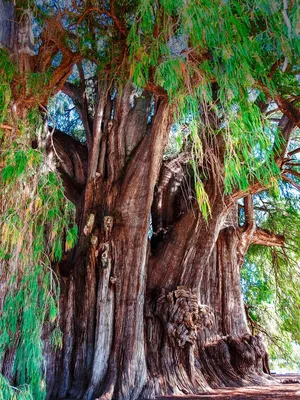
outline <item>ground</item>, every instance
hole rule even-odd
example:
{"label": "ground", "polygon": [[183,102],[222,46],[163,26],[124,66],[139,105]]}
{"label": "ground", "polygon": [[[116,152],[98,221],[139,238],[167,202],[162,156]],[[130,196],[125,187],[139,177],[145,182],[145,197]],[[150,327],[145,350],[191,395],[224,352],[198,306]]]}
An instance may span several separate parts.
{"label": "ground", "polygon": [[159,398],[159,400],[174,400],[178,399],[187,400],[213,400],[217,399],[228,400],[266,400],[268,399],[285,400],[289,399],[300,400],[300,384],[286,384],[281,386],[271,387],[253,387],[234,389],[226,388],[228,389],[221,389],[214,391],[214,393],[207,395],[179,396],[164,396]]}
{"label": "ground", "polygon": [[292,375],[276,375],[276,378],[282,383],[278,386],[262,387],[257,386],[241,388],[233,388],[219,389],[210,394],[203,395],[183,396],[164,396],[159,398],[159,400],[174,400],[178,399],[187,400],[225,400],[266,400],[268,399],[285,400],[289,399],[300,400],[300,375],[290,374]]}
{"label": "ground", "polygon": [[[300,400],[300,374],[292,374],[286,375],[274,375],[281,384],[279,385],[266,387],[256,386],[240,388],[232,388],[218,389],[209,394],[197,395],[189,395],[165,396],[157,397],[157,400],[208,400],[267,400],[271,399],[278,400],[290,400],[288,399]],[[67,400],[76,400],[74,399],[68,398]]]}

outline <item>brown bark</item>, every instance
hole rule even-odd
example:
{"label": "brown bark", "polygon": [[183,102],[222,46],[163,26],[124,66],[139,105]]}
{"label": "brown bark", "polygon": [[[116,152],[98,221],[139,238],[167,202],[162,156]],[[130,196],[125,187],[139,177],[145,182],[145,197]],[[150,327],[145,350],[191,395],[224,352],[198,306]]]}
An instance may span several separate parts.
{"label": "brown bark", "polygon": [[[224,145],[221,135],[212,136],[202,131],[205,155],[201,167],[208,178],[205,183],[211,206],[211,214],[206,222],[199,210],[191,183],[188,152],[162,164],[164,150],[172,123],[173,111],[163,90],[149,83],[141,96],[137,96],[130,81],[113,98],[110,91],[113,82],[100,79],[94,122],[90,117],[85,93],[84,72],[78,63],[81,80],[80,89],[65,82],[73,65],[80,62],[81,56],[67,48],[63,39],[65,33],[61,21],[51,18],[46,25],[39,54],[23,53],[18,71],[24,79],[24,71],[46,72],[58,50],[62,53],[62,61],[53,71],[47,87],[38,96],[29,91],[20,94],[15,84],[15,112],[24,116],[28,107],[38,103],[46,104],[49,95],[61,89],[73,99],[87,133],[87,145],[83,146],[61,132],[55,132],[52,145],[68,196],[76,205],[79,239],[77,246],[56,269],[61,278],[60,316],[59,321],[63,334],[63,345],[60,351],[53,351],[49,337],[51,326],[45,327],[45,357],[47,364],[48,397],[58,398],[73,397],[87,400],[102,399],[134,400],[172,393],[203,393],[213,387],[250,385],[254,383],[265,384],[271,381],[262,373],[267,355],[260,338],[249,335],[244,312],[239,276],[245,254],[251,243],[282,245],[284,239],[255,227],[251,195],[245,201],[246,223],[241,229],[237,224],[235,201],[246,193],[238,190],[231,198],[223,198],[222,174]],[[12,366],[15,349],[10,349],[2,360],[1,371],[13,380]],[[295,121],[285,121],[281,127],[287,141]],[[218,126],[216,115],[210,109],[206,124],[212,128]],[[114,13],[112,4],[110,16],[121,33],[125,34],[124,28]],[[261,183],[254,182],[248,190],[251,194],[264,189]],[[297,117],[295,110],[280,100],[288,116]],[[0,281],[0,291],[5,294],[9,287]],[[153,235],[149,242],[150,214],[152,219]],[[150,112],[154,100],[154,117]]]}
{"label": "brown bark", "polygon": [[[240,286],[240,269],[246,252],[256,232],[252,211],[252,198],[246,201],[247,214],[246,223],[243,229],[237,225],[237,207],[231,208],[226,207],[221,197],[216,196],[217,191],[211,191],[212,216],[207,223],[201,216],[198,209],[193,207],[193,202],[180,206],[184,213],[180,219],[180,213],[174,213],[180,204],[177,197],[181,195],[184,170],[184,157],[180,159],[168,161],[162,171],[154,203],[153,212],[154,245],[149,262],[145,319],[147,346],[148,378],[143,394],[147,398],[153,398],[158,395],[169,394],[199,393],[210,390],[210,387],[239,386],[254,384],[270,384],[270,380],[263,372],[263,364],[268,357],[260,338],[252,337],[248,330]],[[177,174],[177,178],[171,176]]]}
{"label": "brown bark", "polygon": [[[49,382],[57,382],[53,385],[52,394],[58,396],[83,396],[87,399],[104,398],[132,399],[138,397],[146,378],[146,364],[144,350],[144,335],[143,316],[149,220],[154,188],[160,168],[163,153],[172,121],[171,108],[165,100],[156,99],[156,112],[152,122],[148,123],[151,95],[146,92],[132,104],[132,87],[129,82],[122,94],[116,96],[114,100],[114,120],[105,121],[106,107],[111,107],[108,101],[108,89],[104,86],[100,94],[93,130],[93,146],[89,153],[88,181],[78,203],[78,213],[81,238],[69,266],[65,263],[62,269],[65,275],[70,274],[66,281],[61,301],[61,326],[65,333],[63,352],[49,364],[58,366],[56,379],[49,370]],[[74,180],[79,174],[68,170],[69,163],[65,161],[61,167]],[[68,374],[61,374],[65,370],[69,370]],[[63,159],[69,160],[67,153]]]}
{"label": "brown bark", "polygon": [[[270,383],[263,373],[262,364],[266,354],[260,339],[249,335],[245,320],[239,280],[239,271],[246,249],[255,235],[250,217],[244,229],[237,227],[236,208],[229,208],[215,189],[207,189],[211,199],[212,214],[208,221],[204,220],[195,204],[193,192],[186,184],[190,161],[187,155],[165,162],[161,169],[164,148],[172,121],[172,110],[165,99],[156,99],[154,119],[148,121],[151,96],[147,91],[132,104],[132,88],[129,82],[122,94],[116,96],[112,103],[105,84],[99,95],[98,113],[93,127],[92,148],[82,146],[60,132],[56,132],[53,141],[68,195],[76,205],[80,236],[78,245],[59,267],[62,289],[60,304],[60,324],[63,334],[62,351],[54,352],[45,333],[48,395],[54,398],[77,397],[87,399],[122,399],[153,398],[157,395],[172,393],[196,393],[209,392],[211,387],[233,386]],[[8,377],[11,370],[11,354],[7,353],[3,371]],[[150,211],[152,215],[154,235],[149,246]],[[112,106],[114,110],[114,120],[108,120]],[[247,247],[241,246],[241,240],[246,238]],[[182,190],[187,196],[182,200]],[[158,180],[158,185],[154,196],[155,185]]]}
{"label": "brown bark", "polygon": [[[231,225],[233,220],[227,219],[228,226],[222,226],[209,258],[204,265],[198,262],[192,266],[199,269],[197,274],[199,278],[192,287],[182,286],[172,289],[170,282],[170,275],[178,279],[179,275],[164,268],[164,261],[166,257],[153,259],[159,264],[154,278],[150,273],[148,283],[152,284],[148,290],[145,313],[145,320],[147,344],[148,378],[143,394],[147,399],[164,394],[174,394],[199,393],[209,391],[211,387],[242,386],[253,384],[267,385],[272,383],[272,379],[265,375],[263,365],[267,359],[267,353],[260,338],[251,336],[248,329],[243,303],[240,282],[240,257],[239,248],[241,239],[238,227]],[[182,254],[179,258],[184,263],[173,267],[179,269],[184,268],[185,254],[189,249],[181,247]],[[157,276],[159,268],[161,272],[161,283]],[[203,254],[200,245],[195,251],[199,250]],[[155,268],[151,259],[151,268]]]}

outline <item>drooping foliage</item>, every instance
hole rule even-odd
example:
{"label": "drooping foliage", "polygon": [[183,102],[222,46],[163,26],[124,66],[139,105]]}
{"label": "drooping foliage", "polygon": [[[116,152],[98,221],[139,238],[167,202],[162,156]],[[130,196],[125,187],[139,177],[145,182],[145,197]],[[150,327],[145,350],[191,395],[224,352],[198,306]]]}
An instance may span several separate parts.
{"label": "drooping foliage", "polygon": [[[299,11],[295,1],[286,10],[282,2],[256,1],[196,2],[143,0],[138,2],[115,3],[113,10],[83,3],[69,11],[64,9],[64,22],[71,32],[76,34],[76,40],[67,35],[72,45],[97,66],[97,71],[100,75],[109,74],[114,85],[121,86],[130,76],[137,87],[150,89],[168,97],[176,106],[177,121],[189,125],[198,200],[204,214],[207,215],[209,208],[204,188],[204,183],[198,168],[203,156],[201,132],[224,136],[225,145],[224,160],[224,178],[225,192],[230,194],[235,187],[246,189],[255,178],[266,184],[273,177],[278,178],[280,171],[273,158],[281,144],[277,130],[262,113],[261,107],[271,95],[291,96],[299,85],[297,78],[297,57],[300,48],[298,18]],[[217,123],[212,124],[209,117],[213,112],[217,117]],[[53,10],[44,4],[38,9],[43,12]],[[199,114],[199,104],[203,105]]]}
{"label": "drooping foliage", "polygon": [[[145,88],[168,99],[175,105],[177,126],[187,128],[179,131],[179,144],[190,141],[195,192],[204,217],[209,220],[210,206],[205,187],[208,178],[200,167],[203,160],[203,137],[209,135],[224,138],[222,189],[227,195],[237,188],[245,190],[256,179],[266,186],[278,179],[280,172],[276,157],[283,142],[279,128],[262,113],[263,106],[268,106],[268,98],[279,96],[285,99],[297,94],[299,88],[297,60],[300,51],[299,34],[299,9],[296,1],[291,1],[287,10],[281,1],[196,1],[149,0],[103,2],[103,7],[92,1],[66,1],[57,8],[52,1],[19,2],[16,15],[21,15],[30,7],[35,19],[35,53],[48,50],[43,38],[52,44],[51,29],[57,34],[59,45],[78,53],[80,68],[74,66],[70,82],[76,90],[85,83],[89,117],[93,119],[97,90],[97,82],[110,77],[112,93],[121,89],[130,77],[139,91]],[[1,193],[0,264],[5,274],[9,267],[10,291],[6,297],[1,320],[0,350],[17,349],[14,365],[19,385],[30,384],[22,393],[23,397],[43,398],[45,393],[43,373],[41,333],[45,324],[55,324],[59,290],[51,262],[60,260],[76,241],[76,230],[73,226],[73,209],[64,197],[62,183],[54,171],[52,137],[42,128],[42,122],[35,111],[39,105],[44,111],[44,98],[49,98],[60,88],[49,85],[62,62],[62,52],[58,50],[43,73],[27,73],[19,83],[15,81],[21,77],[13,63],[1,49],[0,66],[0,123],[7,126],[1,129],[0,179]],[[285,254],[268,250],[263,256],[270,261],[268,265],[281,292],[277,307],[284,321],[284,309],[287,299],[294,291],[284,279]],[[60,111],[55,101],[51,106],[50,123],[82,135],[81,123],[77,124],[78,113],[65,104]],[[23,120],[12,120],[9,109],[12,85],[15,91],[31,97],[36,108]],[[280,230],[288,222],[274,213],[263,221],[266,228]],[[291,332],[291,321],[296,321],[298,298],[294,297],[295,303],[294,314],[287,317],[282,329]],[[8,386],[2,377],[0,383],[11,397],[21,392]],[[54,329],[53,342],[59,345],[59,331]],[[271,302],[274,298],[270,284],[264,294],[270,292]],[[298,210],[294,207],[289,215],[298,216]],[[275,258],[279,264],[275,274]],[[281,211],[287,206],[282,200]],[[74,109],[81,105],[73,101]],[[56,17],[59,22],[57,26],[53,22]],[[249,265],[255,263],[249,258]]]}
{"label": "drooping foliage", "polygon": [[[263,116],[258,106],[259,100],[265,98],[266,92],[274,94],[278,92],[288,94],[284,89],[286,82],[290,82],[293,87],[299,87],[296,76],[297,71],[295,67],[300,48],[299,38],[298,13],[296,2],[288,10],[282,10],[282,2],[256,1],[252,2],[234,1],[181,2],[163,1],[158,3],[147,0],[141,2],[137,22],[131,27],[128,38],[132,76],[135,83],[143,87],[151,81],[165,89],[170,99],[177,104],[179,117],[184,118],[191,116],[192,120],[198,122],[196,129],[207,129],[208,114],[211,107],[219,117],[219,124],[213,128],[213,134],[218,134],[221,130],[225,137],[226,149],[224,158],[225,184],[225,192],[230,193],[234,187],[239,186],[244,190],[255,177],[265,183],[269,181],[271,176],[278,176],[279,170],[274,161],[274,155],[279,147],[277,135]],[[206,104],[208,108],[203,115],[199,115],[198,104]],[[279,59],[284,60],[284,69],[276,68]],[[201,146],[201,142],[195,140],[194,145]]]}
{"label": "drooping foliage", "polygon": [[[76,34],[76,40],[67,35],[73,46],[79,49],[84,58],[92,60],[100,73],[109,73],[114,84],[122,86],[129,74],[138,87],[148,87],[166,94],[177,106],[177,116],[180,121],[189,120],[195,165],[193,164],[199,203],[206,215],[209,208],[202,180],[197,166],[202,159],[201,141],[197,132],[210,130],[214,136],[221,131],[226,138],[226,150],[224,155],[225,191],[230,193],[235,186],[245,189],[255,177],[266,183],[273,176],[278,177],[279,171],[273,156],[280,145],[276,131],[262,115],[259,105],[269,94],[291,95],[291,89],[297,88],[297,56],[299,52],[298,11],[295,2],[286,9],[280,2],[211,2],[199,4],[193,1],[185,2],[157,2],[146,1],[122,4],[122,14],[116,3],[114,10],[104,9],[91,5],[78,3],[72,11],[64,10],[64,22],[71,32]],[[208,115],[213,110],[219,118],[217,126],[208,126]],[[52,12],[51,3],[38,6],[39,13]],[[201,116],[198,111],[199,102],[205,106]]]}
{"label": "drooping foliage", "polygon": [[253,332],[263,332],[268,340],[271,359],[275,362],[282,357],[284,361],[282,366],[299,369],[300,362],[298,346],[300,342],[299,331],[299,313],[300,307],[299,286],[300,282],[299,265],[300,260],[299,211],[299,193],[282,182],[277,193],[265,193],[258,195],[255,201],[256,216],[259,226],[271,232],[284,235],[285,243],[283,248],[254,245],[250,247],[245,264],[242,270],[242,284],[249,321],[249,325]]}
{"label": "drooping foliage", "polygon": [[8,279],[9,292],[2,294],[5,298],[0,321],[0,358],[7,351],[15,351],[12,366],[17,378],[16,383],[20,388],[15,390],[7,385],[7,381],[1,376],[0,389],[3,399],[18,397],[22,399],[28,398],[43,399],[45,395],[45,382],[43,376],[43,345],[41,337],[46,323],[51,324],[53,346],[60,344],[60,334],[55,322],[57,314],[57,301],[59,294],[59,286],[50,262],[61,261],[64,252],[69,250],[74,244],[77,238],[77,229],[74,223],[74,206],[65,198],[61,180],[56,173],[51,154],[46,152],[46,144],[51,138],[47,138],[40,115],[36,110],[32,110],[25,119],[13,121],[8,110],[10,95],[9,81],[13,73],[13,67],[9,62],[6,54],[2,53],[0,69],[6,72],[1,74],[2,80],[2,107],[1,120],[5,122],[0,132],[1,151],[0,156],[0,185],[1,189],[0,202],[0,254],[1,280]]}

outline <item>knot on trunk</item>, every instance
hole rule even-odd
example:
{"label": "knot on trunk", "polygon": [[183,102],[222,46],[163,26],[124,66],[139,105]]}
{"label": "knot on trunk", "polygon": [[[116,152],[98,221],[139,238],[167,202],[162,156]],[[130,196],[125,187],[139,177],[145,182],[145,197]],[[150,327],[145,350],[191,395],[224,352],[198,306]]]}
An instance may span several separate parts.
{"label": "knot on trunk", "polygon": [[175,290],[167,293],[164,289],[157,300],[156,315],[164,322],[168,336],[173,346],[177,346],[183,349],[187,345],[193,345],[196,340],[198,331],[204,327],[210,328],[213,324],[214,316],[212,311],[208,306],[200,304],[197,296],[188,288],[180,286]]}
{"label": "knot on trunk", "polygon": [[105,216],[104,219],[104,227],[105,239],[107,242],[110,238],[110,237],[113,227],[114,220],[112,216]]}
{"label": "knot on trunk", "polygon": [[95,216],[94,214],[90,214],[86,223],[84,227],[83,231],[85,235],[85,236],[89,236],[91,233],[93,229],[95,220]]}

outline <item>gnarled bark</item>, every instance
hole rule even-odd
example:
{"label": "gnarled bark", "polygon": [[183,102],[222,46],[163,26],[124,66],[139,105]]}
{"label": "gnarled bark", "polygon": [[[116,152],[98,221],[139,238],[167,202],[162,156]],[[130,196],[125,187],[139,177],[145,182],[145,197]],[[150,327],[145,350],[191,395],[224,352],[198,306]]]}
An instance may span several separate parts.
{"label": "gnarled bark", "polygon": [[[88,181],[78,205],[78,213],[81,238],[78,247],[68,265],[63,266],[64,275],[68,275],[61,302],[61,319],[65,340],[62,353],[52,364],[59,365],[57,381],[52,390],[53,395],[60,397],[69,396],[84,396],[85,399],[106,398],[130,399],[137,398],[146,380],[146,361],[144,351],[144,333],[143,316],[149,223],[150,213],[154,189],[160,168],[163,153],[172,121],[171,108],[165,100],[156,100],[156,112],[153,120],[149,122],[151,96],[146,91],[141,98],[132,99],[133,89],[129,82],[121,96],[117,94],[114,100],[114,120],[105,121],[108,93],[104,90],[103,97],[99,99],[97,119],[94,123],[93,134],[93,147],[89,152]],[[68,170],[68,162],[62,165],[69,177],[73,174]],[[52,382],[56,380],[49,371],[49,378]],[[60,374],[67,369],[69,374]]]}
{"label": "gnarled bark", "polygon": [[[254,223],[252,197],[248,196],[244,204],[246,219],[244,227],[237,225],[236,201],[247,194],[239,189],[231,196],[224,197],[223,176],[224,139],[221,134],[210,135],[215,128],[219,131],[220,123],[215,112],[203,104],[198,108],[207,126],[201,133],[204,153],[203,161],[198,159],[212,213],[206,221],[198,208],[193,189],[188,152],[162,164],[164,150],[172,123],[173,111],[164,90],[149,82],[140,96],[129,81],[122,90],[112,93],[113,82],[107,76],[99,80],[95,113],[92,117],[87,102],[83,67],[80,63],[82,56],[68,48],[63,24],[58,18],[50,18],[45,25],[38,54],[31,53],[29,14],[19,26],[19,35],[12,33],[17,27],[7,22],[13,12],[9,5],[0,0],[7,24],[0,34],[0,39],[9,49],[13,58],[21,55],[12,89],[14,100],[13,112],[22,117],[29,108],[39,103],[44,108],[50,95],[62,89],[73,100],[86,132],[87,143],[83,146],[61,132],[55,132],[50,146],[57,158],[58,168],[62,175],[67,195],[76,206],[79,240],[76,247],[56,269],[61,279],[60,315],[59,321],[63,334],[62,350],[52,350],[49,337],[52,326],[46,326],[44,334],[48,397],[58,398],[73,397],[87,400],[102,399],[135,400],[170,393],[202,393],[216,387],[271,383],[267,374],[267,354],[260,338],[250,335],[246,323],[239,279],[240,269],[250,243],[282,245],[284,239],[261,230]],[[299,126],[299,113],[291,103],[277,95],[275,99],[284,115],[279,126],[287,143],[294,126]],[[26,72],[46,73],[58,51],[62,53],[62,60],[51,72],[47,85],[37,94],[26,85]],[[2,359],[1,372],[14,381],[13,360],[15,349],[10,349]],[[65,81],[76,63],[81,81],[79,88]],[[114,13],[112,0],[108,14],[123,37],[127,30]],[[250,194],[266,189],[262,182],[253,182],[246,192]],[[5,296],[8,281],[0,276],[0,292]],[[275,161],[282,168],[286,143]],[[92,11],[94,7],[77,16],[80,21]]]}

